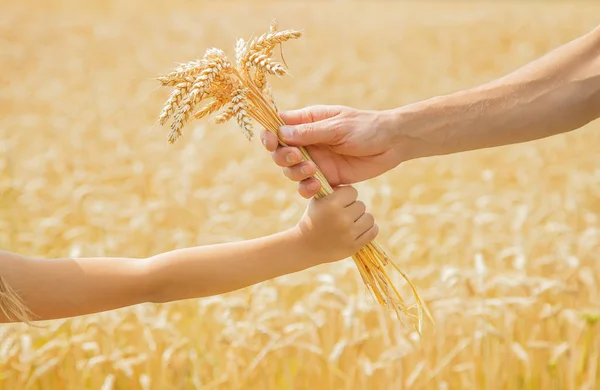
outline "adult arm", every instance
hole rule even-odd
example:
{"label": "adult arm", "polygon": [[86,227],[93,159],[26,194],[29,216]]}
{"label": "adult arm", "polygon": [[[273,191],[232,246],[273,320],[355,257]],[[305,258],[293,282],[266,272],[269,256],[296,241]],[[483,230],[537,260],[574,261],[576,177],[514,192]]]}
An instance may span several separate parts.
{"label": "adult arm", "polygon": [[386,113],[392,117],[393,142],[398,145],[398,153],[410,158],[433,156],[531,141],[578,129],[600,116],[600,27],[550,52],[544,56],[505,76],[486,84],[467,90],[418,102]]}
{"label": "adult arm", "polygon": [[280,138],[289,146],[279,147],[275,136],[266,131],[262,132],[263,143],[277,165],[281,166],[289,179],[299,182],[299,193],[308,199],[318,192],[320,185],[313,177],[316,169],[314,162],[302,162],[298,146],[305,146],[330,183],[334,185],[354,183],[375,177],[408,160],[531,141],[577,129],[600,117],[600,26],[592,31],[565,44],[505,76],[479,86],[454,93],[435,97],[393,109],[380,111],[362,110],[341,106],[313,106],[280,114],[287,125],[280,129]]}

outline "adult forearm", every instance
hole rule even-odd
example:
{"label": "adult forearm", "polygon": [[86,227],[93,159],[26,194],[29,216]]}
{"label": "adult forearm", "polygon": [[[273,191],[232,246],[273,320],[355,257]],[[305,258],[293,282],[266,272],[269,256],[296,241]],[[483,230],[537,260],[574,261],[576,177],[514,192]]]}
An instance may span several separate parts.
{"label": "adult forearm", "polygon": [[151,301],[164,302],[222,294],[233,291],[280,276],[300,271],[308,267],[310,263],[305,250],[298,242],[296,231],[292,229],[284,232],[261,238],[246,241],[177,250],[155,256],[146,260],[152,287]]}
{"label": "adult forearm", "polygon": [[395,141],[404,149],[398,152],[412,158],[446,154],[530,141],[577,129],[600,117],[600,27],[588,34],[572,41],[504,77],[478,87],[408,105],[389,112],[395,123]]}

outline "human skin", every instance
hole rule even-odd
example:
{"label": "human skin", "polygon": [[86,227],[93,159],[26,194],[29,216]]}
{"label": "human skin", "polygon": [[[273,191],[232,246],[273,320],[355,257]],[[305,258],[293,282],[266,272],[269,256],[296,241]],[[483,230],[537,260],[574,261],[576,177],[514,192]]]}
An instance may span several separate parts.
{"label": "human skin", "polygon": [[[275,135],[263,129],[261,135],[263,144],[289,179],[299,183],[298,191],[304,198],[311,198],[319,192],[320,184],[314,177],[317,165],[331,185],[352,184],[378,176],[396,167],[403,162],[418,158],[442,155],[532,141],[575,130],[600,117],[600,26],[586,34],[558,47],[545,55],[502,77],[482,85],[450,94],[435,97],[389,110],[362,110],[344,106],[320,105],[280,113],[285,125],[280,130],[280,138],[287,146],[279,146]],[[303,161],[298,146],[305,146],[314,161]]]}
{"label": "human skin", "polygon": [[[111,310],[146,302],[161,303],[216,295],[240,289],[269,279],[303,270],[320,264],[341,260],[350,256],[377,237],[378,228],[372,215],[366,212],[365,204],[357,199],[357,190],[350,186],[343,186],[324,198],[311,200],[301,220],[290,229],[264,237],[244,241],[179,249],[141,259],[113,257],[38,259],[0,251],[0,262],[3,281],[19,293],[33,320],[47,320],[71,317]],[[6,307],[0,307],[0,322],[18,322],[5,312]]]}

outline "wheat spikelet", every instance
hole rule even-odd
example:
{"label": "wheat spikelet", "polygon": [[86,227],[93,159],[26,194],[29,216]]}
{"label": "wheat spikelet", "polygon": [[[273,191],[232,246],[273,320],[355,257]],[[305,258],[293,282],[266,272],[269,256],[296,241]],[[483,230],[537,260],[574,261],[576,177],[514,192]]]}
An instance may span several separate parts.
{"label": "wheat spikelet", "polygon": [[215,75],[215,76],[209,88],[209,95],[216,98],[222,99],[226,99],[230,98],[233,91],[240,86],[239,82],[236,80],[231,78],[228,74],[223,73],[219,73]]}
{"label": "wheat spikelet", "polygon": [[268,83],[267,78],[265,73],[261,68],[257,68],[255,71],[254,80],[257,87],[260,91],[264,91],[267,87]]}
{"label": "wheat spikelet", "polygon": [[226,60],[228,61],[223,50],[217,48],[211,47],[213,48],[208,48],[205,52],[205,59],[211,58],[215,59],[219,59]]}
{"label": "wheat spikelet", "polygon": [[226,107],[221,114],[217,115],[214,120],[214,124],[221,124],[227,122],[233,117],[234,117],[233,106],[231,102],[232,97],[235,90],[240,88],[241,84],[236,80],[230,78],[223,74],[218,74],[213,81],[209,94],[217,100],[221,101],[220,107],[211,113],[215,112],[224,107]]}
{"label": "wheat spikelet", "polygon": [[247,111],[248,108],[246,102],[246,89],[241,88],[234,91],[232,95],[231,101],[232,105],[232,113],[236,118],[237,122],[239,126],[244,132],[248,139],[251,140],[253,133],[252,125]]}
{"label": "wheat spikelet", "polygon": [[[254,79],[255,77],[255,83],[258,89],[262,91],[266,92],[273,104],[274,102],[273,96],[270,93],[270,88],[268,88],[268,83],[266,75],[262,69],[256,69]],[[270,26],[269,32],[274,34],[277,30],[277,22],[273,21]],[[268,57],[272,57],[273,47],[266,49],[264,54]]]}
{"label": "wheat spikelet", "polygon": [[[265,73],[280,76],[285,75],[286,71],[282,64],[277,63],[268,57],[267,54],[259,53],[255,53],[249,57],[249,61],[245,64],[247,68],[255,67],[259,70],[263,72],[263,78]],[[266,82],[266,77],[263,81]]]}
{"label": "wheat spikelet", "polygon": [[224,107],[226,107],[221,113],[214,118],[214,124],[220,124],[225,123],[234,117],[233,106],[231,103],[232,97],[235,90],[241,87],[240,83],[227,77],[223,74],[218,74],[213,81],[209,93],[213,97],[219,102],[219,107],[207,114],[208,116]]}
{"label": "wheat spikelet", "polygon": [[266,54],[267,51],[272,50],[275,46],[291,39],[297,39],[301,36],[300,32],[292,30],[286,30],[282,31],[278,31],[266,33],[262,35],[258,38],[251,41],[245,53],[245,55],[242,59],[242,63],[248,62],[248,57],[258,52],[262,52]]}
{"label": "wheat spikelet", "polygon": [[194,114],[194,119],[197,120],[209,115],[210,115],[215,112],[222,108],[227,102],[227,100],[225,99],[217,99],[205,106],[199,111],[195,113]]}
{"label": "wheat spikelet", "polygon": [[169,98],[166,102],[159,116],[159,121],[160,125],[164,125],[173,113],[176,112],[178,106],[183,98],[188,92],[192,85],[192,81],[186,81],[181,83],[177,84],[175,90],[170,94]]}
{"label": "wheat spikelet", "polygon": [[223,52],[217,49],[208,49],[206,57],[211,59],[197,77],[188,94],[180,103],[180,108],[171,127],[172,130],[169,139],[171,143],[180,136],[182,127],[189,118],[195,106],[206,97],[209,92],[209,88],[213,80],[218,74],[231,67],[230,61],[226,59]]}
{"label": "wheat spikelet", "polygon": [[[274,33],[277,32],[278,28],[278,24],[276,20],[273,20],[269,27],[269,31],[270,33]],[[270,55],[270,53],[268,50],[267,53],[268,54]]]}
{"label": "wheat spikelet", "polygon": [[[275,111],[279,111],[275,101],[270,84],[268,82],[265,72],[260,68],[255,70],[255,83],[258,89],[263,92],[268,100],[274,107]],[[270,33],[274,33],[278,30],[278,26],[276,21],[274,20],[271,24],[269,29]],[[265,54],[269,57],[272,56],[274,46],[265,50]]]}
{"label": "wheat spikelet", "polygon": [[268,84],[267,78],[264,71],[260,68],[255,70],[254,80],[257,87],[260,91],[264,91],[266,88]]}
{"label": "wheat spikelet", "polygon": [[[278,31],[275,22],[269,32],[249,42],[238,39],[235,46],[236,68],[232,66],[222,50],[212,48],[206,51],[204,68],[195,76],[194,86],[179,89],[177,99],[181,99],[181,95],[186,94],[177,107],[176,117],[169,135],[169,143],[174,142],[181,134],[181,129],[188,118],[194,106],[204,99],[215,99],[194,116],[200,118],[211,114],[224,107],[223,111],[215,117],[215,123],[224,123],[234,117],[246,136],[250,141],[253,135],[251,119],[255,121],[278,137],[280,145],[286,146],[279,137],[278,129],[285,124],[277,112],[277,108],[266,78],[267,74],[281,76],[287,73],[284,67],[270,58],[275,45],[301,36],[300,32],[292,30]],[[390,259],[377,242],[372,241],[352,256],[364,284],[379,304],[392,309],[401,320],[401,314],[417,320],[417,331],[421,333],[423,310],[432,319],[414,286],[409,279]],[[392,264],[408,284],[412,291],[417,303],[408,307],[384,269],[388,264]],[[324,197],[334,192],[322,172],[318,168],[315,177],[323,184],[317,197]],[[300,146],[304,161],[312,160],[306,149]],[[165,76],[165,80],[186,77],[179,74],[179,76]],[[166,103],[172,108],[175,99],[171,96]],[[178,72],[186,72],[188,68],[181,68]],[[417,310],[417,314],[412,313],[413,308]]]}
{"label": "wheat spikelet", "polygon": [[239,69],[242,65],[242,60],[245,55],[246,49],[246,43],[244,39],[241,38],[237,40],[236,45],[235,51],[236,57],[236,65]]}
{"label": "wheat spikelet", "polygon": [[[254,73],[255,77],[253,81],[260,92],[264,91],[267,85],[265,71],[269,72],[265,67],[268,61],[269,68],[274,67],[275,72],[283,71],[279,76],[285,74],[285,68],[275,65],[269,57],[272,55],[272,51],[275,46],[291,39],[296,39],[300,37],[300,32],[291,30],[277,31],[277,24],[275,21],[271,24],[269,33],[266,33],[246,44],[244,49],[238,57],[238,64],[245,65],[242,70],[246,73],[251,72],[252,64],[257,68]],[[257,64],[253,61],[259,56],[261,57]],[[260,64],[263,60],[262,67]]]}
{"label": "wheat spikelet", "polygon": [[206,65],[206,61],[203,59],[197,59],[187,62],[188,63],[183,63],[176,67],[174,72],[173,72],[168,75],[175,76],[183,76],[196,74]]}
{"label": "wheat spikelet", "polygon": [[187,75],[183,76],[179,77],[180,76],[174,77],[162,76],[157,78],[158,81],[160,81],[162,86],[175,86],[180,83],[189,82],[193,83],[195,79],[193,76]]}
{"label": "wheat spikelet", "polygon": [[206,61],[204,59],[198,60],[191,61],[185,64],[180,65],[175,71],[163,76],[156,78],[161,82],[162,86],[173,86],[179,83],[189,81],[193,82],[194,76],[201,72],[206,65]]}
{"label": "wheat spikelet", "polygon": [[225,111],[215,117],[214,122],[216,124],[222,124],[230,120],[234,115],[233,106],[229,105]]}

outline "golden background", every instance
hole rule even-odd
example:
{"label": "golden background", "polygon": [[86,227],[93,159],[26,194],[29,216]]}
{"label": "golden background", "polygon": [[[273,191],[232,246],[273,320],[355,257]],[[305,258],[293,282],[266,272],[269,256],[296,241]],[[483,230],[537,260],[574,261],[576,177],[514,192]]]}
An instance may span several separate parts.
{"label": "golden background", "polygon": [[[364,109],[384,109],[474,86],[509,72],[600,24],[600,7],[592,2],[509,2],[505,3],[457,2],[275,1],[271,2],[137,1],[116,2],[1,2],[0,21],[0,249],[32,256],[148,256],[177,248],[258,237],[285,229],[296,223],[307,205],[256,139],[249,143],[234,122],[216,126],[205,120],[186,126],[183,137],[171,146],[165,141],[169,129],[154,125],[169,91],[153,79],[215,46],[232,55],[236,38],[262,34],[276,18],[281,28],[301,29],[305,37],[284,45],[284,56],[293,76],[271,81],[279,108],[291,109],[313,104],[342,104]],[[326,265],[221,296],[161,305],[148,304],[74,319],[44,323],[40,329],[11,324],[0,327],[0,389],[593,389],[600,386],[599,288],[600,276],[600,127],[596,121],[577,132],[525,144],[407,162],[387,174],[356,186],[381,228],[378,240],[416,285],[437,320],[437,329],[426,326],[422,339],[378,308],[363,286],[352,260]]]}

